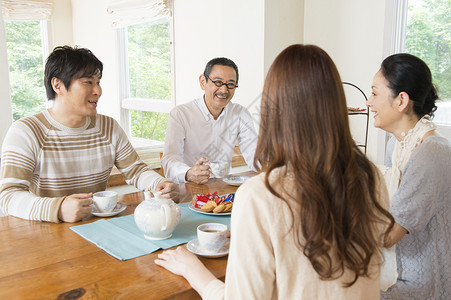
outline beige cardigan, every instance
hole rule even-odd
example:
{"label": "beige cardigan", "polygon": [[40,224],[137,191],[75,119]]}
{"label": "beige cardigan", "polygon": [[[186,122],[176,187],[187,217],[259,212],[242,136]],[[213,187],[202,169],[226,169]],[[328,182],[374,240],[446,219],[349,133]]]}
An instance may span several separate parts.
{"label": "beige cardigan", "polygon": [[[371,269],[373,276],[369,278],[359,278],[357,282],[349,288],[342,288],[343,279],[349,281],[351,275],[346,273],[344,277],[339,280],[321,281],[309,261],[295,245],[292,232],[286,234],[289,227],[290,214],[286,204],[269,193],[264,184],[264,175],[261,174],[247,181],[237,192],[234,205],[231,223],[231,243],[226,275],[225,284],[219,280],[210,281],[204,292],[203,299],[336,299],[379,299],[379,282],[380,270],[377,258]],[[385,186],[381,186],[384,197],[383,206],[388,207],[388,198]]]}

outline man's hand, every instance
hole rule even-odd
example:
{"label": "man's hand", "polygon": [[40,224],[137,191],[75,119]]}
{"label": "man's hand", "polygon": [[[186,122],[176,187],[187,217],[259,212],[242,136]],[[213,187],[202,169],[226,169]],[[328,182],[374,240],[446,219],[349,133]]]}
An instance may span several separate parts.
{"label": "man's hand", "polygon": [[188,170],[185,176],[187,180],[198,184],[203,184],[207,183],[210,176],[210,169],[209,165],[205,165],[205,163],[210,161],[206,157],[201,157],[195,164],[193,167]]}
{"label": "man's hand", "polygon": [[58,214],[59,219],[64,222],[77,222],[91,214],[92,210],[90,204],[92,204],[92,193],[82,193],[80,194],[73,194],[65,198],[61,204]]}
{"label": "man's hand", "polygon": [[175,202],[178,203],[180,200],[180,194],[178,185],[172,182],[168,181],[164,181],[164,182],[159,183],[156,188],[156,192],[161,192],[161,198],[167,198],[171,199]]}

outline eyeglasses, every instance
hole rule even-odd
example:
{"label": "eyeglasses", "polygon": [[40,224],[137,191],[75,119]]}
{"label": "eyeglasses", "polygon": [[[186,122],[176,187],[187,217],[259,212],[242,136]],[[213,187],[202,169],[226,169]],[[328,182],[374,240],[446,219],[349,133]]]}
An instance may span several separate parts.
{"label": "eyeglasses", "polygon": [[213,81],[209,76],[205,75],[207,79],[209,79],[213,84],[214,82],[215,86],[220,87],[224,85],[229,89],[234,89],[238,87],[239,86],[233,83],[226,83],[220,80]]}

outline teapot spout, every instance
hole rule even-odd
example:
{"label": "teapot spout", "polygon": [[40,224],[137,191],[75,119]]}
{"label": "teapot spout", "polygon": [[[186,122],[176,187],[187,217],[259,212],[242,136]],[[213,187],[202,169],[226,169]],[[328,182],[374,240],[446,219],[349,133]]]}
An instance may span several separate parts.
{"label": "teapot spout", "polygon": [[144,191],[145,200],[147,200],[151,199],[151,195],[150,191],[146,190],[147,191]]}

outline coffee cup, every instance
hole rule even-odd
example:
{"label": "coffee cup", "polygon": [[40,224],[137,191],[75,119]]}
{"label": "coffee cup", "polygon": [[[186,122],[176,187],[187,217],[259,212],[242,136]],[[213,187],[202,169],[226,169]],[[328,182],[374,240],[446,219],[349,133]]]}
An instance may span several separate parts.
{"label": "coffee cup", "polygon": [[229,162],[223,161],[215,161],[209,163],[211,173],[213,174],[215,178],[222,178],[229,174],[230,166]]}
{"label": "coffee cup", "polygon": [[117,193],[113,191],[100,191],[102,192],[97,192],[93,194],[92,200],[95,207],[97,211],[101,213],[105,213],[112,212],[116,206],[117,202]]}
{"label": "coffee cup", "polygon": [[223,224],[217,223],[206,223],[198,226],[197,231],[198,243],[204,252],[211,253],[217,253],[223,247],[227,240],[228,230],[228,226]]}

